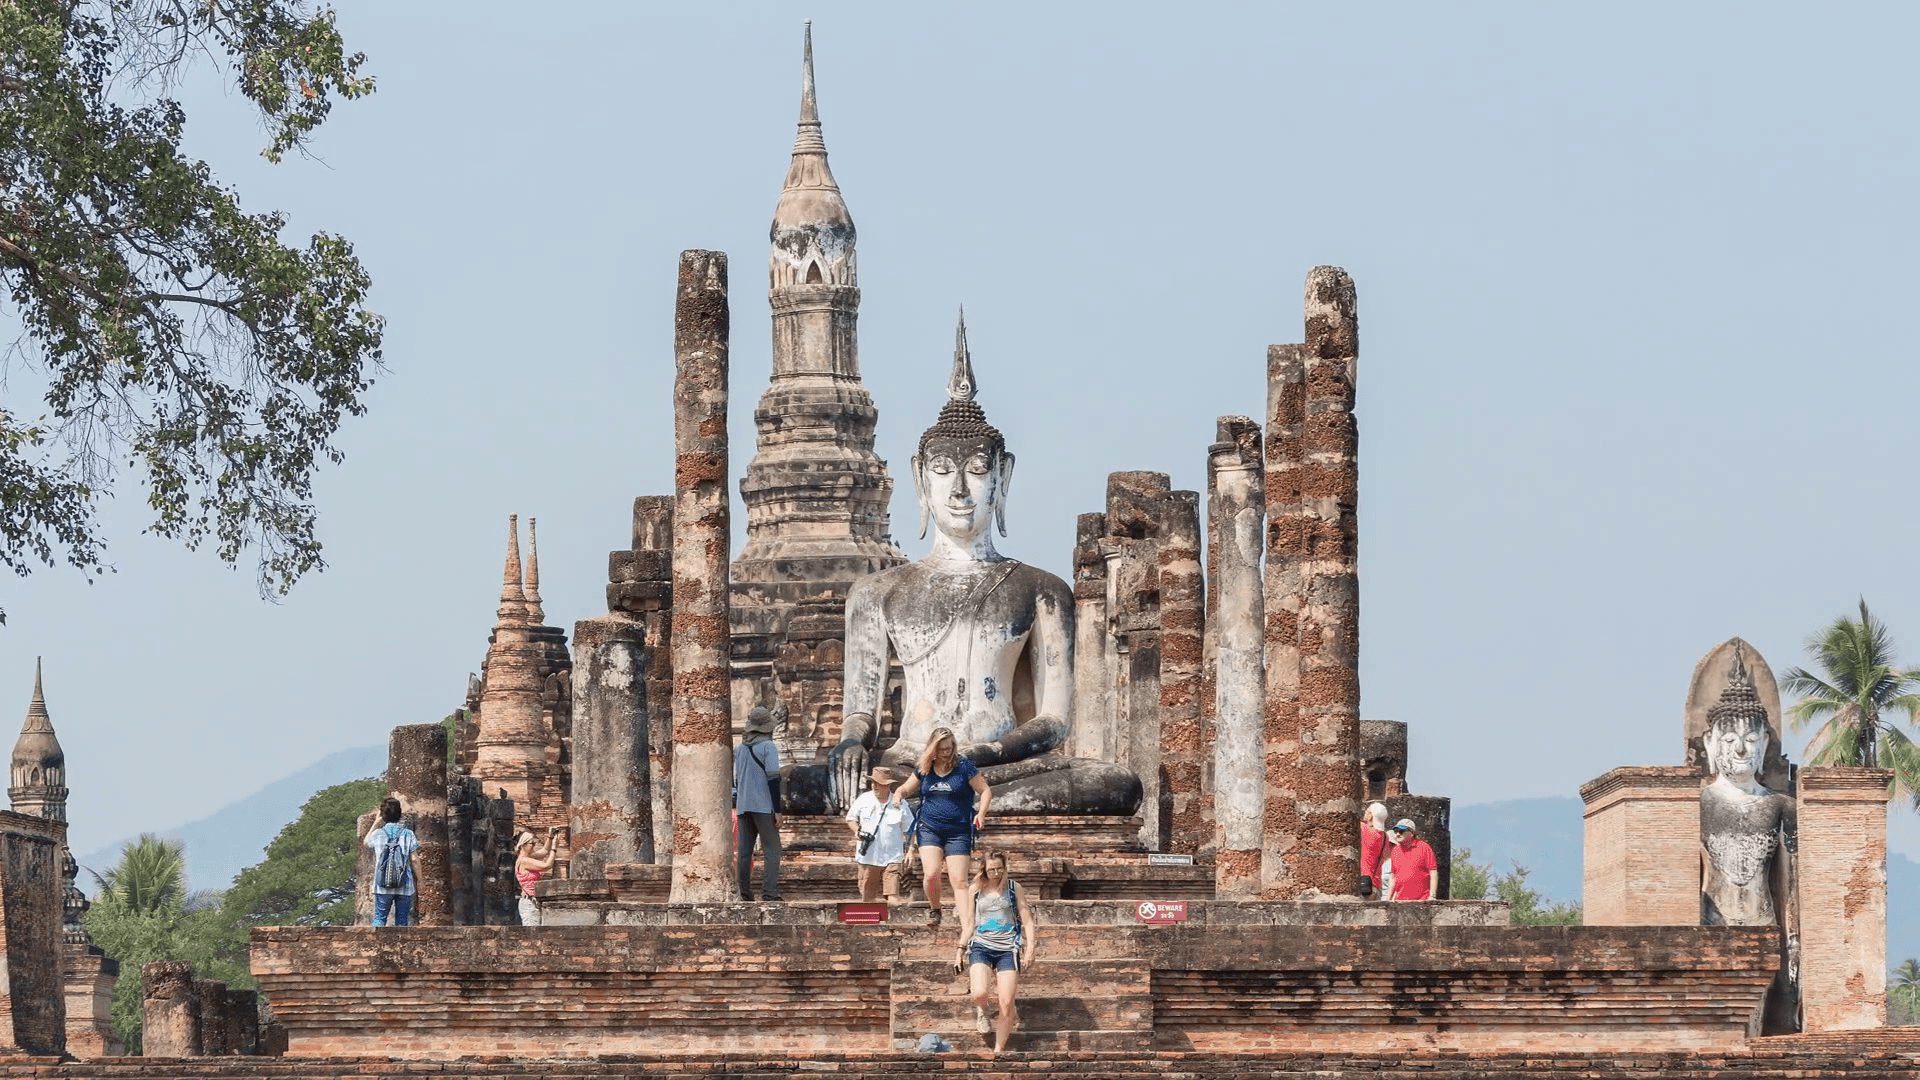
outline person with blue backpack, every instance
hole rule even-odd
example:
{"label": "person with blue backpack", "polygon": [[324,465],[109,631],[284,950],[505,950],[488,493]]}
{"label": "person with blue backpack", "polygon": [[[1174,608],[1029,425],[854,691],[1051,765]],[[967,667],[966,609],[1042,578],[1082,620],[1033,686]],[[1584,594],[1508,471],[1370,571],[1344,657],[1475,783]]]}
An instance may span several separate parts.
{"label": "person with blue backpack", "polygon": [[[1009,1035],[1017,1024],[1016,1003],[1019,975],[1033,963],[1037,926],[1026,895],[1009,875],[1006,852],[989,850],[984,853],[965,902],[961,906],[962,925],[957,958],[968,970],[979,1033],[992,1038],[995,1055],[1005,1051]],[[991,1016],[987,1010],[997,1003],[997,1009]]]}
{"label": "person with blue backpack", "polygon": [[367,832],[365,843],[374,853],[372,892],[374,901],[373,926],[406,926],[411,924],[412,905],[418,884],[413,861],[419,843],[414,831],[400,823],[402,808],[399,799],[388,797],[381,806],[381,824]]}

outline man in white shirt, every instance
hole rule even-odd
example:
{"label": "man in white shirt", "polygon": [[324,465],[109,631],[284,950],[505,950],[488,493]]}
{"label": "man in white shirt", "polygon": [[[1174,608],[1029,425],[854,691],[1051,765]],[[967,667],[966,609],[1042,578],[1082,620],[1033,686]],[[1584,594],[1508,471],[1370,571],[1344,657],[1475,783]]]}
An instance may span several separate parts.
{"label": "man in white shirt", "polygon": [[855,840],[855,857],[862,900],[870,903],[880,900],[883,892],[888,903],[901,901],[899,867],[904,857],[904,807],[889,804],[894,781],[891,769],[876,766],[870,773],[871,789],[856,798],[846,814],[846,820]]}

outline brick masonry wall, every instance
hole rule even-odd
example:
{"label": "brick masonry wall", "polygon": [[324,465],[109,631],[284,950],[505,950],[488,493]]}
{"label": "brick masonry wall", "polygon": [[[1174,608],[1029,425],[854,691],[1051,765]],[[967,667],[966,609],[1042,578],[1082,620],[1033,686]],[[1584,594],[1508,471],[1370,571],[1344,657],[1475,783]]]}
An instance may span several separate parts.
{"label": "brick masonry wall", "polygon": [[1879,1027],[1885,1023],[1887,890],[1886,859],[1887,787],[1892,773],[1882,769],[1808,766],[1798,770],[1798,879],[1804,1031],[1812,1033]]}
{"label": "brick masonry wall", "polygon": [[[1692,927],[1648,929],[1440,925],[1452,919],[1483,923],[1499,904],[1191,904],[1188,922],[1149,926],[1135,919],[1131,902],[1038,903],[1038,961],[1023,979],[1024,1045],[1052,1052],[1162,1048],[1234,1053],[1363,1046],[1490,1048],[1536,1046],[1544,1039],[1617,1050],[1738,1048],[1777,964],[1773,931]],[[298,1056],[377,1054],[425,1060],[475,1054],[555,1056],[672,1051],[882,1052],[933,1030],[960,1045],[976,1042],[964,978],[952,972],[954,934],[907,922],[862,926],[833,923],[832,905],[666,905],[647,910],[679,922],[648,926],[422,928],[381,934],[362,928],[258,928],[251,941],[254,972],[289,1032],[289,1053]]]}
{"label": "brick masonry wall", "polygon": [[60,850],[65,840],[65,822],[0,810],[0,923],[4,924],[6,1007],[12,1023],[0,1036],[0,1046],[42,1054],[60,1054],[65,1049],[65,990],[63,970],[63,904]]}
{"label": "brick masonry wall", "polygon": [[1580,788],[1585,803],[1583,921],[1589,926],[1660,925],[1697,925],[1700,920],[1700,825],[1699,792],[1703,777],[1691,767],[1618,767]]}

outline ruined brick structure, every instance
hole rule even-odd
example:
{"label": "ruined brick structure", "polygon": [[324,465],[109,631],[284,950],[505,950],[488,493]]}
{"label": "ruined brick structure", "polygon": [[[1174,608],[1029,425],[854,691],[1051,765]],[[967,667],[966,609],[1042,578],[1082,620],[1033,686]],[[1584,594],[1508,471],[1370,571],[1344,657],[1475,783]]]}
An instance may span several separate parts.
{"label": "ruined brick structure", "polygon": [[906,561],[890,537],[888,505],[893,481],[874,448],[878,412],[860,378],[857,331],[859,301],[855,226],[828,163],[816,99],[809,27],[804,47],[802,96],[797,138],[770,232],[769,299],[773,314],[772,378],[756,409],[757,451],[739,484],[748,519],[745,542],[731,568],[732,676],[733,713],[741,719],[775,694],[786,703],[793,736],[776,733],[786,760],[830,742],[839,732],[841,696],[837,647],[843,636],[845,590],[856,577]]}
{"label": "ruined brick structure", "polygon": [[75,883],[79,868],[63,837],[67,816],[66,761],[46,705],[40,661],[36,658],[35,682],[26,717],[10,761],[9,801],[13,812],[60,823],[63,831],[57,855],[60,881],[59,968],[64,985],[64,1044],[69,1053],[90,1058],[123,1053],[125,1049],[111,1027],[111,996],[119,975],[119,963],[94,944],[82,920],[91,905]]}

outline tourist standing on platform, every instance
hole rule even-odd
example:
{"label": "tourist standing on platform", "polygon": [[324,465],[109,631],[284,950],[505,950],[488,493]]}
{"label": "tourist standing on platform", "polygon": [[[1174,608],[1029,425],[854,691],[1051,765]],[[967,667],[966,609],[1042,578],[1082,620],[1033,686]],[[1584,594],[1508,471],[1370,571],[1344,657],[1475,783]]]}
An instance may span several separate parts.
{"label": "tourist standing on platform", "polygon": [[896,779],[887,767],[876,767],[870,773],[871,789],[856,798],[845,817],[855,842],[855,861],[862,900],[872,904],[884,897],[889,903],[899,901],[900,865],[904,859],[904,809],[889,799]]}
{"label": "tourist standing on platform", "polygon": [[515,875],[520,887],[518,906],[521,924],[527,926],[540,926],[540,910],[534,887],[552,867],[557,855],[556,835],[562,830],[558,825],[549,829],[545,845],[541,845],[530,831],[521,833],[515,843]]}
{"label": "tourist standing on platform", "polygon": [[941,921],[941,872],[943,861],[958,907],[966,899],[968,862],[976,834],[983,825],[991,797],[990,787],[972,762],[959,754],[953,730],[940,726],[931,733],[915,774],[900,785],[890,801],[897,805],[918,792],[922,799],[914,840],[921,857],[929,908],[928,925],[937,926]]}
{"label": "tourist standing on platform", "polygon": [[778,815],[781,766],[780,753],[771,736],[778,722],[775,714],[764,707],[755,707],[750,713],[742,742],[735,749],[735,773],[734,780],[737,833],[737,875],[741,900],[752,901],[752,857],[756,835],[759,840],[763,862],[762,900],[777,902],[781,900],[779,877],[782,852]]}
{"label": "tourist standing on platform", "polygon": [[1388,831],[1388,838],[1392,844],[1389,860],[1393,877],[1392,899],[1396,901],[1422,901],[1436,898],[1438,887],[1437,861],[1431,847],[1417,837],[1414,821],[1402,818]]}
{"label": "tourist standing on platform", "polygon": [[[994,1036],[994,1053],[1004,1052],[1009,1035],[1017,1024],[1016,1000],[1019,972],[1031,965],[1038,929],[1024,893],[1009,876],[1006,853],[987,850],[964,902],[958,905],[962,919],[959,952],[963,964],[968,968],[978,1030]],[[997,982],[998,1010],[991,1022],[986,1009],[994,999]]]}
{"label": "tourist standing on platform", "polygon": [[1386,831],[1388,816],[1387,808],[1381,803],[1375,802],[1368,806],[1361,823],[1361,853],[1360,874],[1367,880],[1371,887],[1369,899],[1385,899],[1381,863],[1386,851],[1387,840]]}
{"label": "tourist standing on platform", "polygon": [[402,805],[396,798],[388,797],[381,806],[381,824],[368,832],[364,842],[374,853],[372,890],[374,902],[373,926],[409,926],[413,900],[418,885],[413,858],[419,844],[415,833],[401,822]]}

